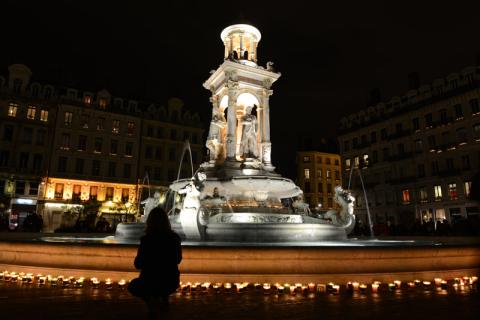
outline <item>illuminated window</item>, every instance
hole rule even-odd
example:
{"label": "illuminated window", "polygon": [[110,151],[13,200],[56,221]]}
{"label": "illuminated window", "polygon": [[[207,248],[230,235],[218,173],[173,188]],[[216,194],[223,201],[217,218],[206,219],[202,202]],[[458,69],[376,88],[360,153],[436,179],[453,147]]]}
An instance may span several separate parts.
{"label": "illuminated window", "polygon": [[84,98],[84,103],[88,105],[90,105],[92,102],[92,97],[89,95],[85,95]]}
{"label": "illuminated window", "polygon": [[99,105],[100,109],[106,109],[107,104],[107,100],[103,98],[102,97],[99,101]]}
{"label": "illuminated window", "polygon": [[107,187],[106,190],[106,196],[105,200],[108,201],[112,201],[113,199],[114,192],[114,188],[112,187]]}
{"label": "illuminated window", "polygon": [[406,189],[402,190],[402,199],[404,204],[406,204],[410,203],[410,194],[409,189]]}
{"label": "illuminated window", "polygon": [[44,122],[47,122],[48,120],[48,112],[49,114],[48,110],[41,110],[40,115],[40,120]]}
{"label": "illuminated window", "polygon": [[128,122],[127,127],[127,134],[129,135],[133,135],[135,131],[135,124],[132,122]]}
{"label": "illuminated window", "polygon": [[366,166],[368,166],[369,162],[369,158],[368,154],[364,154],[363,157],[363,164]]}
{"label": "illuminated window", "polygon": [[351,159],[347,158],[346,160],[345,158],[345,166],[346,170],[350,170],[351,168]]}
{"label": "illuminated window", "polygon": [[27,110],[27,119],[35,120],[33,119],[35,119],[36,109],[34,106],[29,106]]}
{"label": "illuminated window", "polygon": [[310,177],[310,169],[304,169],[304,175],[305,179],[309,179]]}
{"label": "illuminated window", "polygon": [[357,155],[354,159],[354,164],[355,168],[358,168],[359,166],[359,158]]}
{"label": "illuminated window", "polygon": [[326,176],[327,180],[329,178],[331,178],[331,171],[332,170],[328,169],[326,171]]}
{"label": "illuminated window", "polygon": [[18,105],[13,103],[11,103],[9,104],[8,115],[10,117],[16,117],[16,114],[18,109]]}
{"label": "illuminated window", "polygon": [[457,194],[457,190],[456,183],[450,183],[448,186],[450,200],[456,200],[458,198]]}
{"label": "illuminated window", "polygon": [[123,190],[122,188],[122,196],[121,200],[124,204],[125,203],[129,201],[129,189],[124,188]]}
{"label": "illuminated window", "polygon": [[470,197],[471,189],[472,182],[470,181],[465,181],[464,184],[465,197],[468,198]]}
{"label": "illuminated window", "polygon": [[419,190],[419,197],[421,202],[427,202],[428,200],[428,195],[426,189],[423,187],[422,186]]}
{"label": "illuminated window", "polygon": [[304,162],[310,162],[310,157],[308,156],[304,156],[303,159]]}
{"label": "illuminated window", "polygon": [[66,126],[71,125],[73,116],[73,113],[71,112],[65,112],[64,117],[64,122]]}
{"label": "illuminated window", "polygon": [[93,201],[97,200],[98,192],[98,186],[91,186],[90,188],[90,192],[89,196],[90,200],[95,200]]}
{"label": "illuminated window", "polygon": [[317,176],[318,178],[322,178],[322,170],[320,169],[321,170],[317,170]]}
{"label": "illuminated window", "polygon": [[72,200],[79,201],[81,198],[81,185],[74,185],[73,188],[72,196]]}
{"label": "illuminated window", "polygon": [[112,128],[112,132],[118,134],[120,130],[120,121],[118,120],[113,120]]}
{"label": "illuminated window", "polygon": [[442,198],[442,192],[441,185],[435,185],[434,188],[434,196],[436,201],[441,200]]}
{"label": "illuminated window", "polygon": [[55,190],[54,197],[57,199],[61,199],[63,198],[64,184],[62,183],[56,183],[55,186]]}

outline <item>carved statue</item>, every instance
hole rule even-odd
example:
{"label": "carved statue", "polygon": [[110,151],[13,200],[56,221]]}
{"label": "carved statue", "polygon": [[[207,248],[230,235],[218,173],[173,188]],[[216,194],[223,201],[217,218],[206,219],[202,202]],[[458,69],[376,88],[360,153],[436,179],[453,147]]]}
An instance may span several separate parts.
{"label": "carved statue", "polygon": [[226,127],[226,121],[223,114],[215,104],[212,113],[212,119],[210,125],[209,136],[206,142],[206,147],[208,148],[210,156],[210,161],[214,161],[222,157],[224,153],[222,134],[222,129]]}
{"label": "carved statue", "polygon": [[206,179],[206,174],[202,172],[198,172],[189,182],[189,183],[177,192],[180,194],[184,194],[185,198],[183,199],[182,208],[180,212],[180,221],[185,235],[190,239],[200,239],[201,236],[199,220],[204,221],[203,214],[199,218],[201,204],[200,201],[201,190],[203,189],[203,183]]}
{"label": "carved statue", "polygon": [[242,130],[242,134],[240,148],[240,154],[246,158],[258,158],[257,135],[257,121],[256,116],[251,114],[253,108],[249,105],[246,109],[246,113],[241,119]]}
{"label": "carved statue", "polygon": [[333,224],[340,225],[347,227],[353,224],[354,225],[355,218],[354,213],[354,203],[355,199],[349,191],[345,190],[340,186],[335,186],[335,194],[334,198],[335,202],[339,204],[341,207],[340,213],[335,210],[330,210],[325,213],[324,218],[331,220]]}
{"label": "carved statue", "polygon": [[150,214],[151,210],[152,210],[158,206],[160,202],[160,193],[156,190],[153,197],[149,197],[140,203],[145,206],[144,207],[144,213],[142,217],[141,218],[141,222],[146,222],[149,214]]}
{"label": "carved statue", "polygon": [[303,195],[298,195],[292,204],[292,206],[295,212],[297,213],[304,214],[308,214],[310,213],[309,204],[303,201]]}

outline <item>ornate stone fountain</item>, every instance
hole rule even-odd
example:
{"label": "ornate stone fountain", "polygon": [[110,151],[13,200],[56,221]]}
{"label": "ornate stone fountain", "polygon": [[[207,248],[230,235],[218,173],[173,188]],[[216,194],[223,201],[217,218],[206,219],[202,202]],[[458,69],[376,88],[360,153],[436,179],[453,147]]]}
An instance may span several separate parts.
{"label": "ornate stone fountain", "polygon": [[353,198],[341,188],[337,188],[335,197],[342,206],[341,212],[329,212],[324,218],[312,215],[301,199],[302,191],[293,181],[276,173],[271,161],[272,145],[270,139],[270,112],[269,97],[273,93],[271,86],[281,75],[272,68],[273,63],[269,62],[265,68],[257,65],[257,46],[262,35],[255,27],[243,24],[236,24],[228,27],[222,31],[221,38],[225,46],[224,61],[217,70],[212,70],[209,79],[204,83],[204,87],[211,91],[212,115],[206,146],[209,151],[209,161],[201,165],[201,173],[190,179],[177,180],[171,184],[170,189],[184,196],[178,205],[181,210],[172,210],[171,219],[174,228],[189,240],[266,242],[271,241],[312,241],[330,239],[344,239],[353,228],[355,221],[353,213]]}

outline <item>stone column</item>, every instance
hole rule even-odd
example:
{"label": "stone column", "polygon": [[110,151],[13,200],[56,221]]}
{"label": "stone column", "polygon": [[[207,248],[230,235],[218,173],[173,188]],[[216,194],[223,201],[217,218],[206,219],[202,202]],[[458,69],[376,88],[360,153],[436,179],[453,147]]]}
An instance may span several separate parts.
{"label": "stone column", "polygon": [[229,80],[227,85],[228,87],[228,101],[227,124],[227,133],[226,137],[227,141],[227,160],[235,160],[236,142],[237,121],[236,116],[236,103],[235,99],[238,83],[233,81]]}
{"label": "stone column", "polygon": [[239,59],[242,59],[243,57],[243,37],[240,33],[239,38],[240,42],[240,46]]}
{"label": "stone column", "polygon": [[271,167],[273,169],[271,162],[271,152],[270,131],[270,127],[269,104],[269,96],[274,92],[266,88],[263,93],[263,123],[264,125],[262,139],[262,161],[267,168]]}
{"label": "stone column", "polygon": [[251,41],[251,55],[252,59],[251,60],[255,62],[257,61],[256,56],[256,43],[252,38]]}

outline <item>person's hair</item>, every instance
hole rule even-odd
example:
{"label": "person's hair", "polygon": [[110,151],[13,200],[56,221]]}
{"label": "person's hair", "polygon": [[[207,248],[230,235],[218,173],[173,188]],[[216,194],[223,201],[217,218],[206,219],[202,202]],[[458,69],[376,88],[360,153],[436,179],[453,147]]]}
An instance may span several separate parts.
{"label": "person's hair", "polygon": [[173,232],[171,226],[169,219],[166,212],[160,207],[155,207],[157,208],[152,209],[149,214],[146,223],[146,228],[145,233],[148,235],[163,234],[167,234]]}

